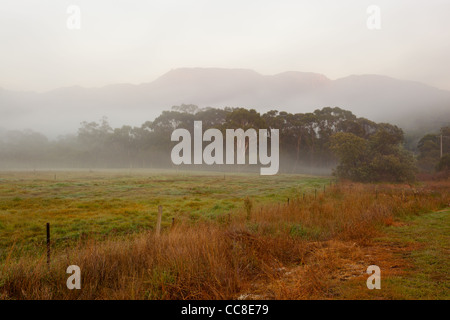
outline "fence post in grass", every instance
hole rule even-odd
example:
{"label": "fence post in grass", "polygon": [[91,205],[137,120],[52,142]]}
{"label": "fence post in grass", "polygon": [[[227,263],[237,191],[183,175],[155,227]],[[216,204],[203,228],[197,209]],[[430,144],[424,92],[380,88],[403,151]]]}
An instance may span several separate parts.
{"label": "fence post in grass", "polygon": [[287,204],[289,207],[290,200],[291,199],[287,198]]}
{"label": "fence post in grass", "polygon": [[172,220],[172,226],[171,227],[173,228],[175,224],[175,217],[173,217]]}
{"label": "fence post in grass", "polygon": [[158,208],[158,212],[156,228],[156,235],[160,236],[161,227],[162,211],[163,210],[161,205],[159,205]]}
{"label": "fence post in grass", "polygon": [[47,247],[47,264],[50,265],[51,254],[50,249],[50,223],[46,223],[46,235],[47,239],[46,243]]}

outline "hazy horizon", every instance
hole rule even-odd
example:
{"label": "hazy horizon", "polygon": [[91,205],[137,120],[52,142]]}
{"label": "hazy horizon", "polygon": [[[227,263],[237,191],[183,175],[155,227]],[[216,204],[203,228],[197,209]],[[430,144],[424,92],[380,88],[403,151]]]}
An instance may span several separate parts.
{"label": "hazy horizon", "polygon": [[[288,71],[312,72],[322,74],[333,80],[355,74],[377,74],[399,79],[419,82],[450,91],[450,43],[450,22],[447,18],[450,2],[444,0],[420,1],[363,1],[349,0],[344,3],[326,0],[310,3],[302,1],[229,1],[220,3],[203,0],[183,1],[111,1],[101,0],[94,3],[84,0],[60,1],[4,0],[0,12],[0,38],[2,42],[0,65],[0,87],[7,90],[44,92],[63,87],[79,86],[89,88],[121,83],[137,84],[151,82],[172,69],[197,67],[204,68],[249,69],[268,76]],[[368,30],[366,23],[369,16],[366,9],[371,5],[380,6],[381,30]],[[71,4],[80,8],[80,30],[67,29],[67,21],[72,15],[66,11]]]}
{"label": "hazy horizon", "polygon": [[138,86],[152,83],[172,72],[175,72],[181,70],[204,70],[243,71],[247,71],[254,72],[262,76],[277,76],[292,72],[295,73],[316,74],[325,77],[331,81],[339,80],[354,76],[379,76],[407,82],[422,84],[439,90],[450,91],[450,89],[440,88],[434,85],[425,82],[408,79],[399,78],[386,74],[362,73],[356,74],[350,74],[335,78],[330,77],[326,74],[312,71],[294,70],[286,70],[270,74],[263,73],[253,69],[245,68],[233,68],[211,67],[181,67],[177,68],[173,68],[164,73],[146,81],[133,83],[129,82],[119,82],[88,86],[78,84],[56,87],[44,90],[23,90],[17,89],[15,90],[0,86],[1,89],[13,92],[25,92],[41,94],[49,93],[61,89],[79,88],[88,89],[99,89],[111,86],[120,85],[125,85]]}

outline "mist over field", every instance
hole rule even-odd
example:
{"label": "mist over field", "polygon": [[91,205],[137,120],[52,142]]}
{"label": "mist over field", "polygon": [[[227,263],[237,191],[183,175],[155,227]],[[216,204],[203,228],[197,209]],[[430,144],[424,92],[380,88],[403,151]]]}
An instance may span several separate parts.
{"label": "mist over field", "polygon": [[[383,76],[371,75],[351,76],[333,81],[318,73],[288,72],[271,76],[265,76],[251,70],[198,68],[185,68],[170,71],[153,82],[139,85],[128,85],[124,84],[90,89],[79,87],[63,88],[44,93],[0,91],[0,108],[3,115],[0,124],[0,156],[3,160],[0,164],[3,169],[24,168],[153,168],[170,168],[170,148],[175,145],[170,140],[171,132],[177,128],[192,130],[192,121],[205,119],[217,128],[223,127],[224,121],[236,130],[244,123],[227,121],[227,114],[242,107],[255,110],[264,119],[273,117],[269,111],[275,110],[299,116],[311,114],[316,120],[302,120],[298,123],[269,125],[270,121],[264,126],[282,129],[282,153],[281,172],[293,172],[313,174],[330,174],[338,162],[326,146],[330,130],[336,132],[348,129],[332,127],[333,121],[347,121],[346,117],[331,112],[328,119],[318,110],[333,109],[326,106],[345,106],[355,117],[396,125],[404,131],[406,149],[417,153],[419,140],[427,134],[433,134],[450,123],[450,92],[418,83],[398,80]],[[297,155],[285,156],[294,145],[287,143],[286,135],[298,135]],[[233,170],[216,166],[189,166],[182,169]],[[250,118],[245,121],[245,127],[264,128]],[[312,127],[316,137],[305,138],[304,127]],[[172,125],[162,130],[158,122],[171,121]],[[177,110],[187,114],[177,116],[164,114]],[[314,144],[308,143],[306,139],[317,140],[318,150],[314,151]],[[237,170],[256,171],[255,167],[248,166]],[[331,121],[325,131],[320,121]],[[288,129],[290,125],[296,126],[298,133]],[[206,110],[216,115],[208,118]],[[193,104],[184,104],[187,100]]]}

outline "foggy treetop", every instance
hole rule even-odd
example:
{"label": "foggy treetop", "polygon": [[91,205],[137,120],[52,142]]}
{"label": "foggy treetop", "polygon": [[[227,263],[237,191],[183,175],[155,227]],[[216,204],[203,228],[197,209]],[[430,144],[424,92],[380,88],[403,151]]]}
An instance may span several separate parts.
{"label": "foggy treetop", "polygon": [[366,140],[381,128],[389,132],[399,144],[403,141],[403,131],[398,127],[385,123],[376,123],[364,118],[358,118],[349,111],[337,107],[333,108],[328,107],[309,113],[300,113],[294,114],[275,110],[262,114],[252,109],[238,108],[199,108],[194,105],[173,106],[171,111],[165,111],[153,121],[145,121],[139,128],[125,125],[120,128],[112,128],[105,117],[98,122],[82,122],[77,134],[62,136],[55,140],[50,140],[42,134],[32,131],[8,131],[0,132],[0,168],[142,168],[171,166],[170,159],[170,152],[175,143],[170,140],[171,134],[176,128],[185,128],[192,132],[194,120],[203,121],[203,129],[216,128],[223,131],[228,128],[234,129],[241,128],[245,130],[249,128],[262,129],[276,128],[280,130],[280,164],[281,172],[300,172],[307,168],[330,168],[336,165],[337,160],[330,148],[330,137],[339,132],[348,132]]}

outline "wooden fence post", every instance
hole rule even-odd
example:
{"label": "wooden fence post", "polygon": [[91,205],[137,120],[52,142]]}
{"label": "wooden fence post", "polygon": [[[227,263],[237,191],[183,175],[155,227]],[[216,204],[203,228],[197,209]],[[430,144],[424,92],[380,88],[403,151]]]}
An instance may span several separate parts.
{"label": "wooden fence post", "polygon": [[50,245],[50,223],[47,223],[46,226],[47,242],[46,240],[47,250],[47,264],[50,265],[51,258]]}
{"label": "wooden fence post", "polygon": [[158,212],[156,228],[156,235],[158,235],[159,237],[161,230],[161,224],[162,214],[162,210],[163,210],[161,205],[159,205],[158,208]]}

